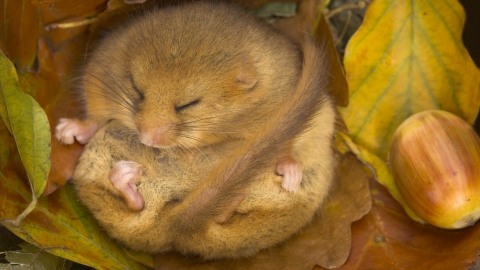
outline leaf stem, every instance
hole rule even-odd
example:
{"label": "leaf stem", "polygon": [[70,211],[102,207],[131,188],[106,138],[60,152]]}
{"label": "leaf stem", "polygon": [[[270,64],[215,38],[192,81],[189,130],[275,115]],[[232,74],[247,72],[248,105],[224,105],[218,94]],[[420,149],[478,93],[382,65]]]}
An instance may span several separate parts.
{"label": "leaf stem", "polygon": [[32,201],[28,206],[22,213],[17,216],[15,220],[11,219],[0,220],[0,223],[6,223],[10,225],[16,227],[14,228],[19,228],[22,222],[26,216],[34,210],[37,204],[38,200],[35,198],[34,197]]}
{"label": "leaf stem", "polygon": [[19,227],[21,223],[26,216],[35,209],[36,206],[38,201],[37,200],[36,198],[33,198],[32,202],[29,205],[20,215],[19,214],[15,220],[16,224],[18,224]]}
{"label": "leaf stem", "polygon": [[73,28],[85,25],[91,24],[99,19],[97,17],[93,17],[95,18],[86,19],[79,21],[70,22],[60,23],[54,23],[48,24],[45,28],[46,31],[50,31],[54,29],[66,29]]}

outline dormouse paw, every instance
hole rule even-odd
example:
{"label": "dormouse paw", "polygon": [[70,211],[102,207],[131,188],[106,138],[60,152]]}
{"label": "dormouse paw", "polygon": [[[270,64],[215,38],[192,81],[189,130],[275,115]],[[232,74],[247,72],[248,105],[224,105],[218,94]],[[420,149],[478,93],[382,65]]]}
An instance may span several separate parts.
{"label": "dormouse paw", "polygon": [[140,194],[137,189],[136,183],[140,180],[142,173],[141,165],[133,161],[123,161],[123,160],[116,163],[110,173],[109,178],[114,187],[120,192],[126,201],[127,205],[131,210],[138,211],[142,210],[144,206],[144,202],[143,198]]}
{"label": "dormouse paw", "polygon": [[276,169],[276,173],[283,176],[282,187],[287,191],[292,192],[296,192],[300,185],[302,178],[302,171],[301,164],[294,158],[290,156],[281,156],[277,161]]}
{"label": "dormouse paw", "polygon": [[73,119],[61,118],[55,129],[56,133],[55,135],[58,141],[65,144],[74,144],[75,139],[82,144],[86,144],[93,136],[98,129],[98,126],[96,122],[91,120],[87,121],[81,121],[77,119]]}

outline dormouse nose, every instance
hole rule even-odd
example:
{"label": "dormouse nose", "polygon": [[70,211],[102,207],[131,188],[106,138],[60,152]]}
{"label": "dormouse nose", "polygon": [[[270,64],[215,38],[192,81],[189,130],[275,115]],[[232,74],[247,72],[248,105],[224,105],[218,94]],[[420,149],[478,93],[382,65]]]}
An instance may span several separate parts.
{"label": "dormouse nose", "polygon": [[174,142],[174,138],[173,125],[172,123],[161,123],[163,124],[152,126],[143,126],[139,127],[140,141],[145,145],[157,148],[162,148],[171,146]]}

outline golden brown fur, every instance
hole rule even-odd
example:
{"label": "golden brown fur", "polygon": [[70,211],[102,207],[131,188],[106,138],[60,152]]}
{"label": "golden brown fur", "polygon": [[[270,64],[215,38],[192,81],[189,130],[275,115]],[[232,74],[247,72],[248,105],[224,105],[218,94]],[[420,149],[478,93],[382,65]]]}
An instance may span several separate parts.
{"label": "golden brown fur", "polygon": [[[322,204],[332,183],[334,163],[330,147],[334,129],[335,115],[325,87],[329,78],[325,52],[317,48],[311,38],[305,39],[303,69],[300,51],[290,41],[238,9],[224,4],[197,3],[179,8],[156,11],[118,31],[100,46],[85,73],[84,86],[89,118],[103,126],[87,146],[73,177],[73,182],[80,198],[110,235],[128,247],[153,253],[171,250],[201,255],[205,258],[244,257],[284,240],[306,224]],[[137,187],[145,202],[143,210],[134,212],[126,204],[121,194],[110,182],[108,173],[119,160],[132,160],[141,164],[143,172]],[[304,169],[304,177],[297,193],[288,193],[280,187],[281,177],[275,174],[275,160],[285,152],[294,156]],[[141,143],[144,130],[161,127],[161,149],[148,147]],[[154,45],[147,40],[163,40]],[[183,39],[190,41],[189,47],[184,45]],[[108,72],[103,63],[109,63]]]}

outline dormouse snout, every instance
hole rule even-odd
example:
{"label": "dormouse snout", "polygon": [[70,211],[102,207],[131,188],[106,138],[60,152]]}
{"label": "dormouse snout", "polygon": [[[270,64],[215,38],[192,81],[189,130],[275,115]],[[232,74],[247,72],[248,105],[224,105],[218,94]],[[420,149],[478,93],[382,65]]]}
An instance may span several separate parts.
{"label": "dormouse snout", "polygon": [[173,128],[175,126],[171,123],[165,123],[155,126],[139,126],[140,139],[141,143],[145,145],[157,148],[165,148],[174,145],[174,136],[175,136]]}

